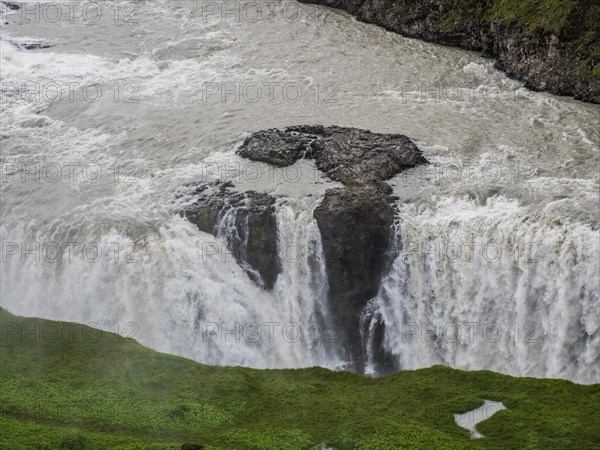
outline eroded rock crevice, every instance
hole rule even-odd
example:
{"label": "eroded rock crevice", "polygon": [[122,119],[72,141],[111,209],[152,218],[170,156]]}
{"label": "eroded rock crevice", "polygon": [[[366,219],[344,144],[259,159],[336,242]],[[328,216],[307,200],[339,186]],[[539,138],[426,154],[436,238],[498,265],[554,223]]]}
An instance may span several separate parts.
{"label": "eroded rock crevice", "polygon": [[277,227],[275,212],[275,198],[268,194],[254,191],[234,192],[232,183],[206,182],[196,185],[191,194],[196,197],[195,202],[183,211],[184,216],[193,223],[202,231],[221,237],[227,242],[228,249],[253,281],[263,287],[272,289],[279,273],[280,263],[278,256]]}
{"label": "eroded rock crevice", "polygon": [[[352,363],[350,368],[363,372],[366,362],[360,320],[361,314],[370,300],[377,295],[389,255],[395,211],[392,189],[385,181],[404,170],[427,162],[414,142],[404,135],[373,133],[367,130],[333,126],[303,125],[285,128],[260,131],[249,136],[238,148],[237,153],[244,158],[281,167],[290,166],[300,159],[314,159],[318,169],[333,180],[341,182],[345,187],[327,190],[313,214],[320,231],[327,275],[328,287],[327,301],[331,319],[336,326],[338,342],[344,358]],[[240,193],[234,191],[230,183],[200,183],[192,194],[196,199],[192,206],[186,207],[185,216],[202,230],[225,238],[233,254],[252,279],[267,289],[273,289],[281,264],[275,256],[279,254],[275,210],[275,198],[268,194],[251,191]]]}

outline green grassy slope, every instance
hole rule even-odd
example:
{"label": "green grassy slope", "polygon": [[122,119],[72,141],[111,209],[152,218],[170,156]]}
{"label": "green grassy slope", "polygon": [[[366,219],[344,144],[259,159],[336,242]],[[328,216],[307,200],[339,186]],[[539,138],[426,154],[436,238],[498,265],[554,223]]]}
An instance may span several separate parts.
{"label": "green grassy slope", "polygon": [[[428,369],[402,372],[377,379],[317,368],[289,370],[256,370],[238,367],[212,367],[150,350],[129,339],[76,324],[17,317],[1,309],[0,388],[1,416],[0,447],[8,449],[105,449],[178,449],[184,443],[201,443],[206,448],[241,449],[300,449],[323,443],[343,449],[593,449],[600,443],[600,385],[584,386],[561,380],[515,378],[486,371],[466,372],[439,366]],[[486,438],[470,441],[468,432],[454,424],[453,413],[468,411],[482,404],[482,399],[502,401],[508,407],[477,427]]]}

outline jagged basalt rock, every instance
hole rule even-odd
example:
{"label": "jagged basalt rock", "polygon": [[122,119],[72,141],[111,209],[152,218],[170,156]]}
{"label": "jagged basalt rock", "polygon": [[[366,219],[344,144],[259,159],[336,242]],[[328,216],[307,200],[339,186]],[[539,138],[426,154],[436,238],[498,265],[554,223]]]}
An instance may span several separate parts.
{"label": "jagged basalt rock", "polygon": [[370,299],[377,294],[389,246],[394,214],[390,187],[381,181],[355,186],[328,190],[320,206],[316,208],[314,215],[320,230],[327,269],[329,288],[329,307],[337,325],[339,337],[356,369],[361,371],[364,363],[359,324],[359,314]]}
{"label": "jagged basalt rock", "polygon": [[12,45],[16,45],[19,48],[26,50],[30,50],[45,49],[51,48],[55,45],[53,44],[41,42],[25,42],[27,43],[14,44]]}
{"label": "jagged basalt rock", "polygon": [[240,156],[256,161],[261,161],[281,167],[288,166],[302,158],[314,158],[318,168],[332,179],[348,185],[361,184],[388,179],[401,171],[426,161],[419,149],[408,137],[398,134],[380,134],[361,129],[332,126],[326,127],[315,125],[293,126],[283,130],[273,129],[255,133],[246,139],[237,151]]}
{"label": "jagged basalt rock", "polygon": [[483,56],[496,58],[496,68],[507,73],[510,77],[523,81],[529,89],[542,90],[561,95],[568,95],[589,102],[600,103],[600,34],[597,30],[600,19],[600,6],[589,1],[566,2],[545,8],[529,5],[518,13],[513,9],[522,5],[490,0],[477,1],[471,0],[298,0],[303,3],[319,4],[344,10],[356,16],[358,20],[379,25],[389,30],[406,36],[440,44],[460,47],[468,50],[481,51]]}
{"label": "jagged basalt rock", "polygon": [[0,4],[4,5],[7,9],[15,11],[20,10],[20,5],[14,2],[1,1]]}
{"label": "jagged basalt rock", "polygon": [[347,185],[368,183],[376,181],[389,179],[401,171],[426,161],[419,149],[408,137],[398,134],[380,134],[358,129],[350,128],[327,127],[322,138],[314,140],[311,144],[318,168],[324,172],[331,178]]}
{"label": "jagged basalt rock", "polygon": [[189,195],[196,197],[195,203],[185,208],[183,215],[201,230],[226,239],[228,248],[253,281],[268,289],[273,289],[279,270],[277,238],[277,223],[275,215],[275,199],[268,194],[252,191],[234,192],[232,183],[208,182],[197,184]]}
{"label": "jagged basalt rock", "polygon": [[316,137],[309,134],[285,130],[273,129],[256,132],[244,140],[237,152],[240,156],[248,158],[256,161],[268,163],[278,167],[285,167],[291,165],[299,159],[303,157],[310,156],[310,144]]}
{"label": "jagged basalt rock", "polygon": [[404,170],[427,162],[418,147],[406,136],[399,134],[380,134],[361,129],[333,126],[302,125],[289,127],[283,130],[275,129],[257,132],[248,137],[237,151],[243,157],[272,164],[280,167],[289,166],[301,158],[314,158],[317,167],[331,179],[342,182],[346,187],[328,190],[325,194],[322,202],[313,212],[320,231],[326,264],[329,289],[328,299],[329,309],[336,324],[340,343],[355,370],[363,371],[365,362],[360,330],[360,315],[370,299],[376,296],[383,273],[389,247],[394,214],[392,190],[384,181]]}
{"label": "jagged basalt rock", "polygon": [[[364,371],[366,359],[362,342],[360,317],[371,299],[377,295],[388,258],[394,215],[392,188],[384,181],[406,169],[427,162],[418,148],[408,137],[398,134],[381,134],[359,129],[333,126],[303,125],[282,129],[271,129],[257,132],[246,138],[236,152],[243,157],[281,167],[290,166],[301,158],[314,158],[317,167],[332,179],[343,183],[346,187],[327,190],[314,214],[321,236],[328,281],[328,307],[337,329],[337,338],[354,370]],[[274,208],[275,199],[269,195],[252,191],[241,193],[233,191],[230,183],[211,182],[194,186],[192,194],[196,200],[185,212],[185,216],[202,230],[218,236],[225,236],[232,252],[253,279],[271,289],[274,285],[279,268],[277,245],[277,227]],[[383,356],[380,362],[383,368],[386,364]]]}

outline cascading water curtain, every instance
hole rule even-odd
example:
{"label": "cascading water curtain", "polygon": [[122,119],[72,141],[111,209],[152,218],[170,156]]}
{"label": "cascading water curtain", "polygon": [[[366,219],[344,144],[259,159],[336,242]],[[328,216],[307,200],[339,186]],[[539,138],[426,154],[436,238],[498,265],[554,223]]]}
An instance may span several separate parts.
{"label": "cascading water curtain", "polygon": [[440,198],[427,205],[402,205],[394,243],[397,256],[388,274],[384,277],[378,297],[369,304],[364,315],[385,325],[384,349],[392,355],[401,369],[412,369],[441,364],[467,369],[488,369],[521,376],[560,377],[583,383],[598,383],[599,367],[598,361],[600,302],[600,242],[598,230],[581,223],[559,223],[539,217],[534,220],[518,202],[500,197],[491,197],[483,206],[468,198]]}

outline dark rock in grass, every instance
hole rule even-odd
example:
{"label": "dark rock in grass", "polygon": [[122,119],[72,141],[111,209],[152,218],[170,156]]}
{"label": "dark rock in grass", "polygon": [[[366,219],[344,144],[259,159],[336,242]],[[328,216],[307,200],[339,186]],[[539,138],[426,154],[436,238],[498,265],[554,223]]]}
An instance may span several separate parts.
{"label": "dark rock in grass", "polygon": [[181,446],[181,450],[201,450],[205,447],[204,446],[200,444],[196,444],[186,443]]}
{"label": "dark rock in grass", "polygon": [[183,212],[184,216],[203,231],[225,239],[229,249],[239,263],[254,282],[268,289],[273,289],[279,270],[279,263],[277,245],[277,224],[275,214],[275,199],[268,194],[249,191],[240,193],[232,190],[232,183],[208,182],[198,184],[194,189],[191,195],[196,197],[196,201]]}
{"label": "dark rock in grass", "polygon": [[77,435],[73,436],[69,436],[64,438],[61,444],[60,448],[64,450],[83,450],[86,446],[86,439],[82,436]]}

